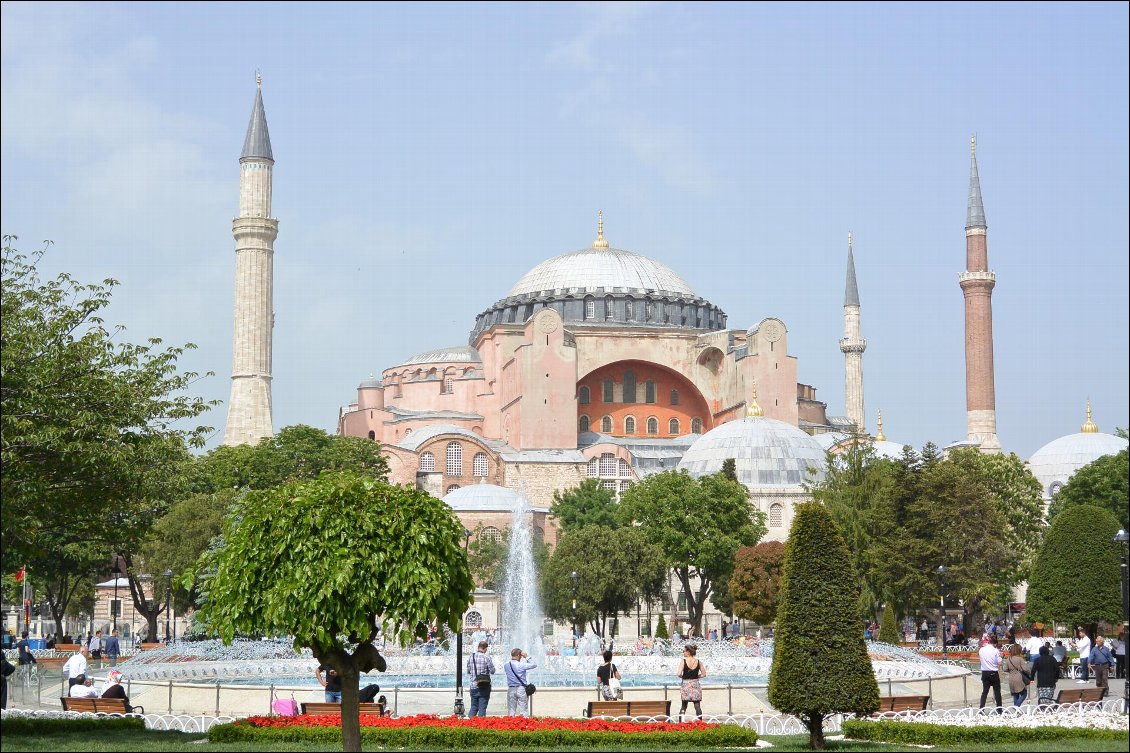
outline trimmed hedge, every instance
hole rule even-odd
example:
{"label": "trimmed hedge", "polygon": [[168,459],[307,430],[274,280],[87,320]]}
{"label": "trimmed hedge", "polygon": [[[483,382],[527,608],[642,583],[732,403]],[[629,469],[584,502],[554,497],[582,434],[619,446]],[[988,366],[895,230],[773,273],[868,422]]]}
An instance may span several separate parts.
{"label": "trimmed hedge", "polygon": [[[598,731],[548,730],[517,731],[452,727],[421,726],[395,728],[361,727],[362,743],[385,747],[436,750],[501,750],[575,748],[599,750],[621,747],[638,748],[643,745],[656,750],[697,750],[730,747],[753,747],[759,737],[754,730],[727,724],[704,730],[676,732],[649,732],[627,733]],[[244,742],[269,743],[286,742],[328,744],[341,744],[342,735],[340,727],[314,727],[298,726],[267,728],[235,723],[212,726],[208,734],[211,743]]]}
{"label": "trimmed hedge", "polygon": [[1071,738],[1081,738],[1097,740],[1127,740],[1126,731],[1076,727],[1046,726],[1031,728],[1009,727],[991,725],[963,726],[889,720],[844,720],[843,733],[847,739],[915,745],[1006,745]]}
{"label": "trimmed hedge", "polygon": [[145,731],[145,719],[138,717],[110,717],[58,718],[30,717],[12,716],[5,719],[2,726],[4,735],[44,735],[67,734],[95,731]]}

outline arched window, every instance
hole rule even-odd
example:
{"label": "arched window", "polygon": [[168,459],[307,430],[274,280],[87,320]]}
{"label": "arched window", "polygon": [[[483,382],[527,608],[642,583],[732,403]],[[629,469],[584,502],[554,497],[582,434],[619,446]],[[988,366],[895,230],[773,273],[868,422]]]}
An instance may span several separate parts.
{"label": "arched window", "polygon": [[488,475],[488,460],[486,455],[480,452],[475,455],[473,459],[473,475],[477,477],[484,477]]}
{"label": "arched window", "polygon": [[647,380],[645,383],[645,402],[649,404],[655,404],[657,401],[657,395],[656,382],[653,380]]}
{"label": "arched window", "polygon": [[493,526],[487,526],[481,530],[480,537],[481,541],[485,542],[502,543],[502,538],[501,531],[497,528]]}
{"label": "arched window", "polygon": [[446,452],[446,475],[453,476],[462,476],[462,446],[456,442],[452,442],[447,445]]}
{"label": "arched window", "polygon": [[623,380],[623,403],[636,403],[636,378],[633,370],[625,370]]}
{"label": "arched window", "polygon": [[369,431],[368,432],[368,439],[373,440],[375,440],[376,436],[375,435],[375,431],[371,430]]}
{"label": "arched window", "polygon": [[603,453],[600,458],[600,476],[605,477],[616,476],[618,467],[617,458],[611,453]]}
{"label": "arched window", "polygon": [[602,384],[602,389],[603,393],[602,398],[604,403],[610,404],[614,402],[614,382],[610,379],[605,379]]}
{"label": "arched window", "polygon": [[670,405],[674,406],[679,405],[679,397],[677,389],[672,389],[670,395]]}
{"label": "arched window", "polygon": [[635,315],[634,308],[634,299],[630,297],[625,299],[625,316],[626,320],[631,321],[633,320]]}
{"label": "arched window", "polygon": [[534,542],[540,544],[544,543],[545,537],[545,529],[539,526],[534,526],[532,533]]}
{"label": "arched window", "polygon": [[623,459],[619,459],[619,471],[621,477],[631,477],[631,468],[629,463]]}
{"label": "arched window", "polygon": [[590,388],[587,386],[581,385],[578,390],[578,403],[584,405],[590,404],[591,400]]}
{"label": "arched window", "polygon": [[649,417],[647,421],[647,433],[651,435],[658,435],[658,427],[659,425],[657,417]]}
{"label": "arched window", "polygon": [[587,468],[587,477],[599,477],[599,458],[593,458],[588,461]]}
{"label": "arched window", "polygon": [[614,300],[612,296],[606,296],[604,300],[605,317],[608,321],[614,318]]}
{"label": "arched window", "polygon": [[464,624],[469,628],[478,628],[482,626],[483,619],[481,613],[477,611],[469,611],[464,618]]}
{"label": "arched window", "polygon": [[692,418],[691,431],[694,434],[702,434],[703,424],[701,418]]}
{"label": "arched window", "polygon": [[650,300],[645,300],[645,321],[652,321],[654,316],[654,303]]}
{"label": "arched window", "polygon": [[587,296],[584,300],[584,305],[585,309],[584,318],[587,320],[595,319],[595,298],[591,296]]}
{"label": "arched window", "polygon": [[451,484],[453,485],[449,485],[447,489],[447,493],[450,493],[460,488],[461,487],[457,484]]}
{"label": "arched window", "polygon": [[679,435],[681,427],[679,419],[675,418],[671,418],[669,422],[669,434],[674,435]]}
{"label": "arched window", "polygon": [[613,433],[613,419],[609,416],[603,416],[601,423],[601,428],[602,432],[607,433]]}
{"label": "arched window", "polygon": [[590,418],[586,415],[580,415],[578,423],[578,429],[579,433],[582,433],[590,431]]}
{"label": "arched window", "polygon": [[425,472],[435,472],[435,457],[433,453],[429,452],[424,452],[420,458],[420,471]]}
{"label": "arched window", "polygon": [[1049,485],[1048,490],[1048,497],[1053,498],[1057,495],[1060,490],[1064,485],[1061,481],[1056,481]]}
{"label": "arched window", "polygon": [[407,428],[406,430],[405,428],[404,436],[405,438],[412,434],[413,430],[411,428]]}
{"label": "arched window", "polygon": [[770,506],[769,515],[769,527],[781,527],[783,523],[783,507],[780,503],[775,503]]}
{"label": "arched window", "polygon": [[633,416],[629,416],[625,418],[624,427],[625,434],[631,435],[636,433],[636,420]]}

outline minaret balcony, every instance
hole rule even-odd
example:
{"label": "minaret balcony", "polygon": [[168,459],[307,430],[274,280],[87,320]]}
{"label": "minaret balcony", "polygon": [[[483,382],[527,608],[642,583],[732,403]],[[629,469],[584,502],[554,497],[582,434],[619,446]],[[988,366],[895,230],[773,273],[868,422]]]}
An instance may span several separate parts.
{"label": "minaret balcony", "polygon": [[853,339],[845,338],[840,340],[839,345],[841,351],[846,354],[849,353],[863,353],[867,347],[867,343],[865,339]]}
{"label": "minaret balcony", "polygon": [[959,276],[959,282],[963,283],[967,281],[987,281],[995,284],[996,277],[995,272],[989,271],[964,271]]}

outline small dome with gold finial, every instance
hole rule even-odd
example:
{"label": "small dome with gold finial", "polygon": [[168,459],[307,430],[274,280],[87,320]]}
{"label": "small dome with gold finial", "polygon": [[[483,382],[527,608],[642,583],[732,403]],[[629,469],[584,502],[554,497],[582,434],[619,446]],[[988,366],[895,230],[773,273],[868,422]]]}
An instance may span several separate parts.
{"label": "small dome with gold finial", "polygon": [[895,442],[888,441],[883,429],[883,420],[881,410],[877,411],[877,431],[872,444],[873,449],[877,457],[895,460],[901,459],[903,452],[904,446]]}
{"label": "small dome with gold finial", "polygon": [[1116,454],[1127,448],[1130,443],[1126,438],[1100,432],[1098,426],[1093,420],[1090,400],[1087,400],[1086,419],[1079,432],[1061,437],[1046,444],[1034,453],[1028,461],[1029,470],[1041,483],[1045,500],[1049,500],[1079,469],[1103,456]]}

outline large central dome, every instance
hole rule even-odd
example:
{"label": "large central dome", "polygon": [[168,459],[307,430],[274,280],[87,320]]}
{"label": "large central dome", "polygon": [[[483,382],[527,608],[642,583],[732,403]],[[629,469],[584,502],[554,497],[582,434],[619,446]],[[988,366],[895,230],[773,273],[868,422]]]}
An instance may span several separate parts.
{"label": "large central dome", "polygon": [[639,254],[624,250],[609,248],[587,248],[554,257],[539,264],[524,275],[509,291],[508,298],[545,291],[583,289],[589,291],[603,290],[644,291],[665,292],[694,297],[692,289],[679,275],[667,266]]}

